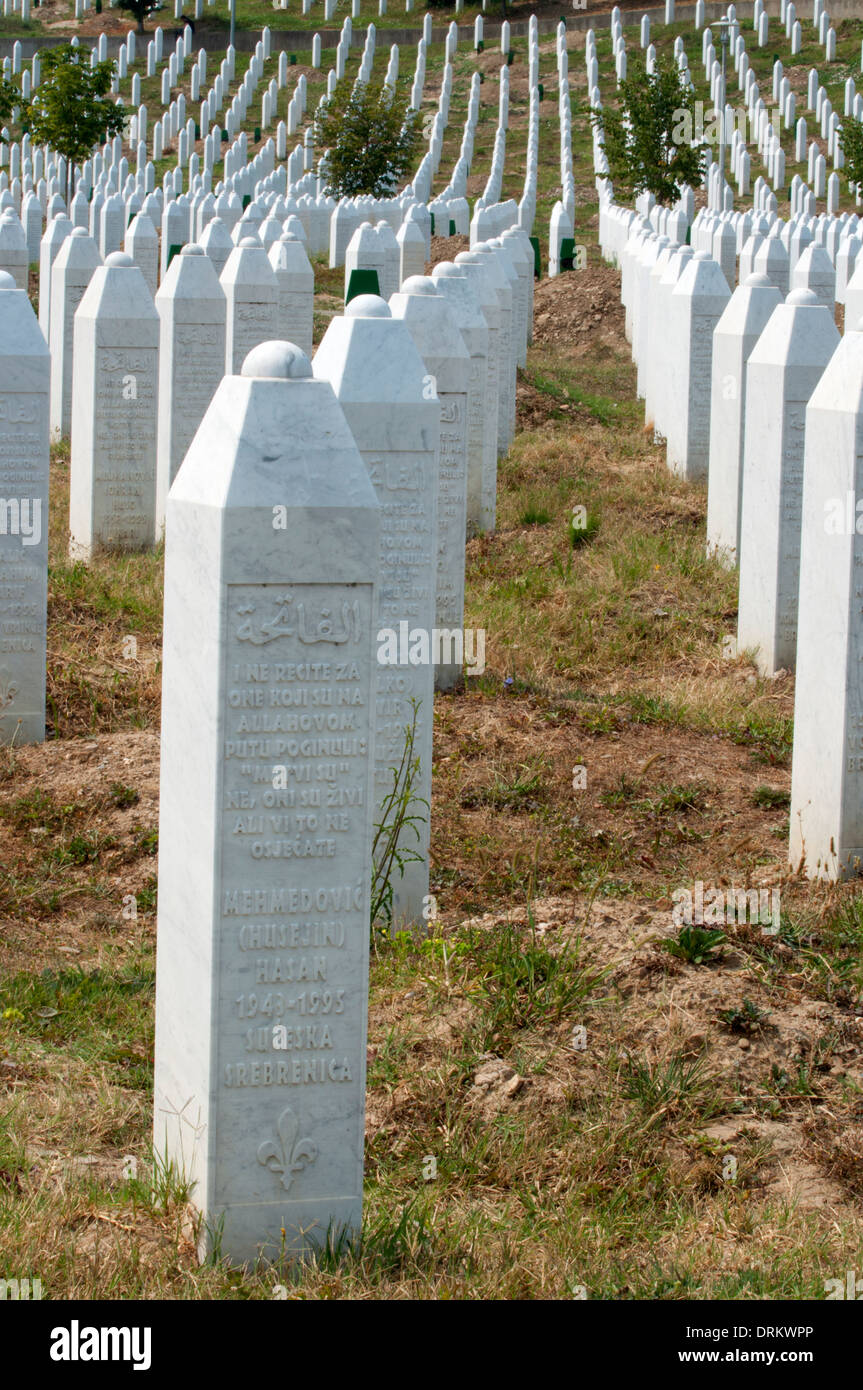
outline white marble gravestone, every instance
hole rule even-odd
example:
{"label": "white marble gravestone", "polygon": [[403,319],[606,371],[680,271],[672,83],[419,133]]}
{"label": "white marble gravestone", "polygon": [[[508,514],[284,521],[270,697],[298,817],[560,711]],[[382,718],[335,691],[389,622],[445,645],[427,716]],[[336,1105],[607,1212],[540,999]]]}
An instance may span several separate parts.
{"label": "white marble gravestone", "polygon": [[0,217],[0,270],[10,274],[14,280],[17,288],[27,291],[28,286],[29,264],[29,254],[26,234],[22,224],[13,209],[7,209]]}
{"label": "white marble gravestone", "polygon": [[396,238],[400,251],[399,285],[406,279],[413,275],[423,275],[425,267],[425,239],[419,224],[412,219],[406,219],[396,234]]}
{"label": "white marble gravestone", "polygon": [[674,408],[669,411],[667,426],[667,461],[670,469],[689,482],[707,475],[709,460],[710,412],[713,332],[730,298],[730,289],[720,266],[705,253],[697,251],[687,263],[669,298],[668,338],[670,371],[668,385],[669,399]]}
{"label": "white marble gravestone", "polygon": [[314,305],[314,272],[302,243],[293,233],[283,232],[270,248],[268,257],[278,283],[280,337],[299,346],[308,355],[312,353]]}
{"label": "white marble gravestone", "polygon": [[141,212],[132,217],[125,234],[124,249],[141,271],[151,295],[155,296],[158,282],[159,264],[159,241],[156,229],[150,217]]}
{"label": "white marble gravestone", "polygon": [[806,405],[840,338],[830,313],[809,290],[795,290],[775,309],[751,353],[748,362],[740,530],[740,579],[737,651],[753,651],[760,673],[770,676],[780,669],[793,670],[797,643],[797,621]]}
{"label": "white marble gravestone", "polygon": [[160,323],[159,346],[159,374],[155,540],[161,540],[168,492],[218,385],[224,375],[227,303],[213,264],[197,244],[188,244],[173,258],[154,300]]}
{"label": "white marble gravestone", "polygon": [[52,437],[69,437],[71,428],[74,336],[74,315],[93,274],[101,259],[95,240],[81,227],[75,227],[61,245],[52,267],[50,284],[51,316],[49,341],[51,357],[50,422]]}
{"label": "white marble gravestone", "polygon": [[740,504],[745,421],[746,375],[749,356],[774,310],[781,301],[781,295],[765,276],[752,273],[734,292],[715,329],[713,339],[707,522],[707,554],[714,554],[730,567],[737,564],[740,540]]}
{"label": "white marble gravestone", "polygon": [[226,368],[228,374],[238,374],[247,354],[262,342],[272,341],[279,321],[279,291],[276,277],[260,241],[251,237],[243,237],[230,254],[219,279],[227,300]]}
{"label": "white marble gravestone", "polygon": [[0,744],[42,742],[45,732],[45,718],[49,462],[49,391],[50,361],[48,349],[27,295],[7,272],[0,273]]}
{"label": "white marble gravestone", "polygon": [[72,222],[64,213],[51,219],[47,226],[40,245],[39,264],[39,278],[38,315],[40,327],[47,342],[50,342],[51,270],[64,240],[69,236],[72,230]]}
{"label": "white marble gravestone", "polygon": [[217,275],[220,275],[234,247],[228,227],[221,217],[214,217],[206,225],[197,242],[203,249],[214,265]]}
{"label": "white marble gravestone", "polygon": [[450,262],[439,262],[434,269],[432,277],[439,291],[448,301],[455,315],[457,325],[471,356],[470,376],[468,381],[467,460],[467,535],[472,535],[482,529],[482,484],[484,455],[485,395],[487,389],[489,330],[483,314],[476,283],[467,276],[464,267]]}
{"label": "white marble gravestone", "polygon": [[221,1253],[234,1264],[301,1253],[361,1224],[362,1198],[374,737],[375,606],[379,548],[379,509],[370,478],[329,383],[312,379],[309,360],[291,344],[265,343],[220,384],[168,499],[166,534],[154,1141],[155,1159],[174,1163],[193,1184],[190,1198],[204,1218],[201,1254],[211,1253],[217,1226]]}
{"label": "white marble gravestone", "polygon": [[99,550],[138,550],[153,545],[155,508],[159,318],[140,269],[122,252],[113,252],[94,272],[75,315],[74,332],[70,481],[70,554],[73,559],[89,559]]}
{"label": "white marble gravestone", "polygon": [[860,579],[863,568],[863,335],[859,326],[850,325],[811,395],[807,408],[803,486],[798,631],[790,817],[790,866],[795,873],[802,867],[809,877],[837,878],[858,872],[863,856],[863,626],[861,622]]}
{"label": "white marble gravestone", "polygon": [[486,260],[473,252],[457,253],[454,264],[471,282],[475,288],[488,329],[487,381],[484,396],[483,457],[479,530],[494,530],[496,517],[498,439],[498,399],[500,387],[500,335],[501,314],[499,300],[489,277]]}
{"label": "white marble gravestone", "polygon": [[435,671],[435,689],[451,690],[462,684],[462,660],[468,657],[463,632],[467,478],[467,427],[470,356],[457,325],[455,314],[430,277],[410,277],[389,302],[394,317],[404,320],[431,377],[440,403],[440,435],[438,485],[437,597],[435,625],[439,630],[462,634],[462,659],[456,659],[452,648],[449,660],[441,660]]}
{"label": "white marble gravestone", "polygon": [[394,790],[393,770],[399,767],[405,748],[405,728],[413,721],[412,700],[417,702],[414,751],[420,762],[415,786],[415,831],[408,825],[401,838],[402,848],[421,857],[405,864],[403,877],[393,873],[393,929],[421,925],[429,881],[428,847],[430,823],[434,676],[433,657],[437,571],[437,467],[440,409],[438,398],[426,389],[427,370],[406,325],[377,296],[358,296],[329,324],[313,361],[314,376],[331,383],[365,462],[381,506],[380,575],[375,621],[379,652],[376,676],[375,825],[383,822],[387,796]]}
{"label": "white marble gravestone", "polygon": [[836,289],[836,272],[827,251],[820,245],[812,242],[800,255],[790,275],[790,289],[808,289],[815,293],[818,302],[826,306],[832,315],[835,311]]}

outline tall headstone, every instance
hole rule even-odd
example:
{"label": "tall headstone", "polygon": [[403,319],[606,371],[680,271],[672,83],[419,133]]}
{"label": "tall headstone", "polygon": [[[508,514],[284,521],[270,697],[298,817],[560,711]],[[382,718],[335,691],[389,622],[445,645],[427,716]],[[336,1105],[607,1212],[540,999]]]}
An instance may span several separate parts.
{"label": "tall headstone", "polygon": [[484,454],[485,404],[488,376],[489,331],[482,309],[477,286],[468,276],[464,268],[449,262],[439,262],[434,269],[432,277],[439,291],[448,301],[455,315],[457,324],[471,357],[470,373],[468,382],[467,457],[467,535],[471,536],[483,528],[482,489]]}
{"label": "tall headstone", "polygon": [[134,216],[128,226],[125,236],[124,249],[141,271],[151,295],[155,296],[158,282],[159,264],[159,241],[155,226],[149,216],[141,212]]}
{"label": "tall headstone", "polygon": [[730,298],[729,287],[721,268],[706,252],[697,251],[688,262],[670,296],[668,326],[670,371],[668,385],[669,399],[677,404],[669,414],[667,425],[667,461],[670,469],[688,481],[706,477],[709,460],[710,420],[713,332]]}
{"label": "tall headstone", "polygon": [[63,242],[72,232],[72,222],[64,213],[53,218],[48,224],[40,244],[39,265],[39,324],[47,343],[50,341],[51,270],[57,255]]}
{"label": "tall headstone", "polygon": [[486,389],[484,395],[483,456],[479,527],[481,531],[494,530],[496,519],[499,396],[501,362],[500,337],[501,313],[499,301],[489,275],[485,259],[472,252],[457,253],[454,264],[474,285],[489,332],[488,344]]}
{"label": "tall headstone", "polygon": [[312,379],[309,360],[291,345],[265,343],[247,357],[241,375],[222,379],[168,500],[166,538],[154,1150],[184,1173],[203,1219],[202,1255],[212,1250],[217,1228],[221,1253],[235,1264],[302,1253],[361,1225],[374,741],[375,606],[379,548],[379,507],[365,466],[329,383]]}
{"label": "tall headstone", "polygon": [[49,341],[51,357],[50,418],[52,438],[69,437],[71,429],[74,339],[74,316],[93,274],[101,259],[95,240],[81,227],[75,227],[61,245],[51,270],[50,290],[51,304],[50,336]]}
{"label": "tall headstone", "polygon": [[154,300],[159,317],[159,375],[155,541],[161,540],[168,492],[224,373],[227,302],[213,264],[197,244],[188,244],[174,257]]}
{"label": "tall headstone", "polygon": [[45,732],[45,713],[48,539],[49,435],[48,399],[50,368],[49,352],[26,293],[7,272],[0,273],[0,744],[42,742]]}
{"label": "tall headstone", "polygon": [[247,355],[262,342],[272,341],[279,321],[279,289],[275,274],[260,241],[252,237],[243,237],[231,252],[219,279],[227,299],[226,374],[238,374]]}
{"label": "tall headstone", "polygon": [[94,272],[75,315],[70,477],[70,556],[88,561],[99,550],[139,550],[153,545],[155,509],[159,318],[141,271],[124,252],[113,252]]}
{"label": "tall headstone", "polygon": [[766,675],[795,668],[806,406],[840,338],[831,315],[810,290],[795,290],[775,309],[750,356],[748,366],[740,535],[740,582],[737,651],[753,650],[760,671]]}
{"label": "tall headstone", "polygon": [[436,628],[461,635],[461,656],[456,658],[457,648],[451,648],[435,669],[435,689],[451,690],[462,684],[462,663],[468,654],[473,662],[476,653],[466,653],[464,626],[464,588],[466,521],[468,384],[470,376],[470,357],[451,308],[430,277],[410,277],[389,302],[394,317],[404,320],[432,380],[440,405],[440,442],[439,451]]}
{"label": "tall headstone", "polygon": [[770,317],[781,300],[780,292],[764,276],[753,273],[735,290],[715,329],[713,339],[707,522],[707,554],[714,554],[730,566],[736,565],[740,546],[740,504],[745,423],[746,375],[749,357]]}
{"label": "tall headstone", "polygon": [[810,397],[806,412],[806,437],[803,482],[800,586],[791,788],[790,865],[795,873],[802,867],[809,877],[836,878],[857,874],[863,858],[863,697],[860,680],[863,650],[859,575],[863,566],[863,407],[863,336],[858,325],[849,327]]}
{"label": "tall headstone", "polygon": [[358,296],[329,325],[313,361],[314,376],[330,381],[365,462],[381,506],[380,579],[374,623],[379,645],[375,692],[375,825],[384,823],[387,803],[405,748],[405,729],[413,723],[412,701],[416,702],[414,753],[419,760],[414,827],[406,826],[399,843],[407,853],[403,876],[393,875],[392,929],[421,925],[429,881],[429,815],[431,787],[434,669],[433,631],[435,624],[437,557],[437,465],[440,407],[437,397],[426,389],[427,370],[408,329],[378,296]]}
{"label": "tall headstone", "polygon": [[0,217],[0,269],[12,276],[17,288],[26,291],[28,287],[29,267],[29,255],[26,235],[22,224],[13,209],[7,209]]}
{"label": "tall headstone", "polygon": [[300,347],[307,355],[311,355],[313,339],[314,293],[314,273],[302,242],[292,233],[284,232],[270,248],[268,258],[278,283],[279,323],[280,337]]}

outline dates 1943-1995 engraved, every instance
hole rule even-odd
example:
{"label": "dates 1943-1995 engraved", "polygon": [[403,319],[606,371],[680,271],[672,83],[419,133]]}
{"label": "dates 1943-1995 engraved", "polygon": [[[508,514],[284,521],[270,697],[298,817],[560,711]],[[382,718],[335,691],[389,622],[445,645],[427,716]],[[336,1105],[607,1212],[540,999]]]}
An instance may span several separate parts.
{"label": "dates 1943-1995 engraved", "polygon": [[308,1138],[299,1138],[299,1120],[291,1107],[286,1107],[277,1121],[278,1143],[272,1140],[266,1141],[259,1146],[257,1153],[258,1162],[277,1174],[281,1174],[281,1185],[287,1192],[291,1188],[295,1175],[316,1160],[318,1152],[316,1145]]}

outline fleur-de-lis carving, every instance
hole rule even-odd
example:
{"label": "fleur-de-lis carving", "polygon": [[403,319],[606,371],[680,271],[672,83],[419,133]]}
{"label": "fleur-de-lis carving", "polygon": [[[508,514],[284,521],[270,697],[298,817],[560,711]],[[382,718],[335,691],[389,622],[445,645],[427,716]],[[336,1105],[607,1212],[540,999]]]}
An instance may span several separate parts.
{"label": "fleur-de-lis carving", "polygon": [[0,708],[5,708],[12,704],[18,691],[17,685],[13,682],[0,678]]}
{"label": "fleur-de-lis carving", "polygon": [[299,1121],[291,1107],[286,1107],[277,1122],[278,1143],[272,1140],[264,1141],[257,1150],[258,1162],[267,1167],[273,1172],[281,1175],[281,1185],[287,1192],[291,1188],[295,1174],[300,1172],[310,1163],[315,1161],[318,1153],[317,1146],[308,1138],[299,1138]]}

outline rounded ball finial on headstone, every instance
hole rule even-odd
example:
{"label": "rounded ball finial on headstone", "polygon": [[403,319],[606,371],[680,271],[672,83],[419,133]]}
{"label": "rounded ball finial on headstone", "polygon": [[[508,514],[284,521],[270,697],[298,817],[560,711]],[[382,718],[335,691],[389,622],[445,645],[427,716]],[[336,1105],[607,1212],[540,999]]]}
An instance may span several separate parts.
{"label": "rounded ball finial on headstone", "polygon": [[771,288],[772,283],[769,278],[765,274],[757,272],[751,272],[743,282],[745,286],[755,288]]}
{"label": "rounded ball finial on headstone", "polygon": [[250,236],[245,236],[239,239],[238,245],[240,248],[247,247],[260,247],[261,243],[259,238]]}
{"label": "rounded ball finial on headstone", "polygon": [[392,318],[390,307],[384,299],[376,295],[368,294],[356,296],[345,308],[345,316],[350,317],[373,318]]}
{"label": "rounded ball finial on headstone", "polygon": [[73,237],[81,237],[90,235],[84,227],[77,226],[72,229],[70,235]]}
{"label": "rounded ball finial on headstone", "polygon": [[308,356],[296,345],[286,341],[269,341],[257,345],[244,359],[241,370],[241,375],[247,377],[288,380],[312,377],[312,367]]}
{"label": "rounded ball finial on headstone", "polygon": [[403,283],[401,287],[401,293],[405,294],[416,295],[437,296],[438,292],[433,279],[425,276],[410,276]]}
{"label": "rounded ball finial on headstone", "polygon": [[134,267],[135,263],[130,255],[124,252],[118,251],[109,253],[106,257],[104,264],[107,266],[128,268]]}
{"label": "rounded ball finial on headstone", "polygon": [[203,247],[195,243],[188,243],[181,248],[180,254],[183,256],[202,256],[206,254]]}
{"label": "rounded ball finial on headstone", "polygon": [[817,296],[812,290],[800,288],[792,291],[786,297],[785,303],[792,305],[811,305],[818,306],[820,302]]}
{"label": "rounded ball finial on headstone", "polygon": [[15,280],[13,276],[7,272],[3,271],[0,271],[0,290],[16,289],[17,288]]}
{"label": "rounded ball finial on headstone", "polygon": [[288,231],[283,231],[279,237],[279,241],[285,243],[298,243],[299,239],[294,232]]}
{"label": "rounded ball finial on headstone", "polygon": [[710,253],[704,250],[698,250],[694,252],[693,259],[703,261],[712,259]]}

